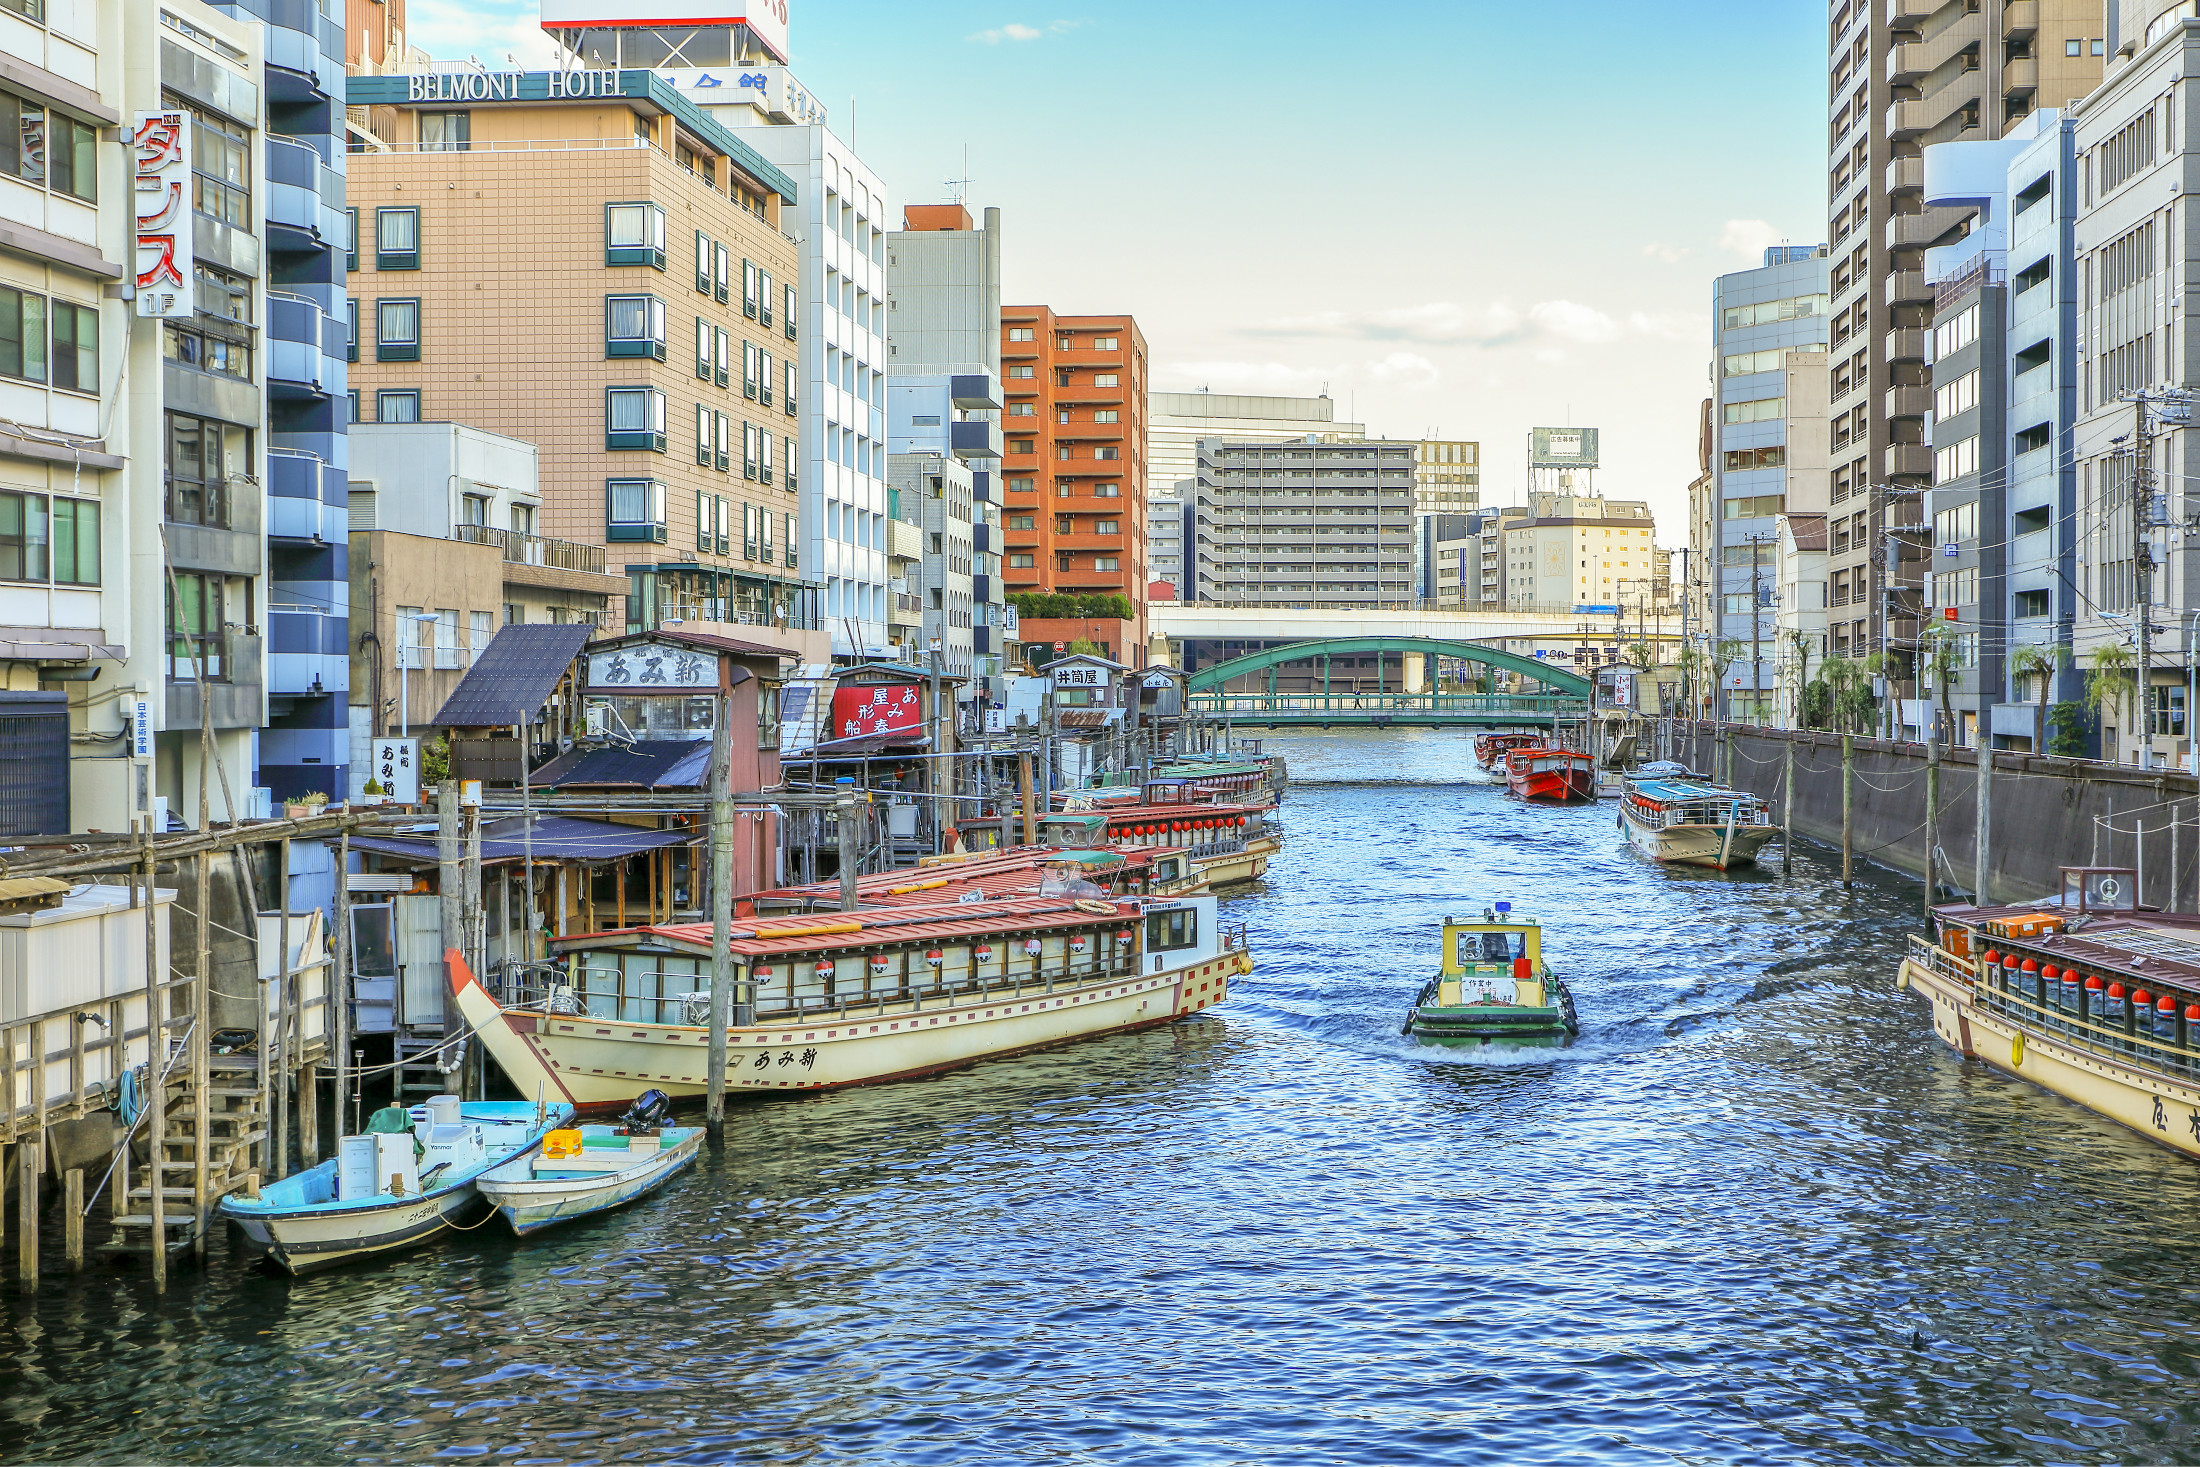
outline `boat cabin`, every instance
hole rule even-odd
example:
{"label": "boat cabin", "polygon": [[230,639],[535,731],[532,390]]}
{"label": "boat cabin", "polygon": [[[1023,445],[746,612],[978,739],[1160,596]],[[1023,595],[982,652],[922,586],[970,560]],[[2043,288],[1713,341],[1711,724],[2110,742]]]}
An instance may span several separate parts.
{"label": "boat cabin", "polygon": [[1443,930],[1443,964],[1438,977],[1437,1006],[1450,1007],[1483,1003],[1542,1008],[1551,1002],[1544,983],[1539,923],[1493,908],[1479,922],[1446,918]]}
{"label": "boat cabin", "polygon": [[1669,777],[1629,780],[1623,800],[1623,812],[1630,818],[1655,829],[1676,825],[1751,826],[1766,824],[1770,819],[1768,802],[1749,792],[1722,787],[1697,778]]}

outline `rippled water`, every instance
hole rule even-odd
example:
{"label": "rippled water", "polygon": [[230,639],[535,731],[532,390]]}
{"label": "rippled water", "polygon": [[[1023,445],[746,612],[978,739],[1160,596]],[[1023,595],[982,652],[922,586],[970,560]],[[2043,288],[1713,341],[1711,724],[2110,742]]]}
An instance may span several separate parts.
{"label": "rippled water", "polygon": [[[1527,811],[1474,783],[1456,734],[1293,739],[1288,848],[1263,889],[1232,904],[1253,931],[1259,971],[1201,1019],[918,1083],[738,1108],[723,1152],[637,1210],[519,1244],[488,1229],[394,1262],[288,1282],[249,1272],[223,1251],[158,1303],[134,1274],[99,1272],[0,1304],[0,1455],[8,1460],[378,1462],[478,1455],[506,1462],[1208,1463],[2200,1460],[2192,1165],[2046,1094],[1958,1061],[1890,982],[1917,888],[1879,875],[1845,895],[1814,851],[1792,879],[1658,869],[1628,853],[1603,808]],[[1503,895],[1540,916],[1585,1025],[1574,1048],[1509,1055],[1422,1050],[1397,1037],[1402,1010],[1432,962],[1434,921]]]}

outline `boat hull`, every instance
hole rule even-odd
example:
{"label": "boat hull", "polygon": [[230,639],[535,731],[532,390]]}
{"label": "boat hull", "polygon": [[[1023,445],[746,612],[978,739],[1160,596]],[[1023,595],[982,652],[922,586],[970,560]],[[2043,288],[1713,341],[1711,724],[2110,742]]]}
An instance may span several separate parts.
{"label": "boat hull", "polygon": [[1935,1032],[1956,1052],[2047,1090],[2187,1156],[2200,1157],[2200,1080],[2184,1081],[2104,1055],[2067,1046],[2049,1030],[2015,1023],[2008,1015],[1978,1003],[1971,985],[1935,970],[1934,966],[1911,957],[1903,962],[1897,983],[1929,1001]]}
{"label": "boat hull", "polygon": [[1270,838],[1246,842],[1243,851],[1193,860],[1194,867],[1209,888],[1256,881],[1264,876],[1274,852],[1281,842]]}
{"label": "boat hull", "polygon": [[1622,821],[1632,847],[1653,859],[1668,863],[1693,865],[1722,870],[1753,863],[1779,829],[1768,825],[1736,825],[1729,840],[1725,825],[1679,824],[1653,828],[1622,810]]}
{"label": "boat hull", "polygon": [[[734,1096],[783,1094],[882,1083],[952,1070],[992,1058],[1039,1050],[1101,1035],[1150,1027],[1195,1014],[1227,999],[1229,980],[1252,970],[1250,953],[1234,948],[1181,968],[1151,973],[1111,974],[1076,983],[1060,980],[909,1002],[874,1003],[728,1030],[727,1094]],[[459,962],[453,965],[458,1007],[520,1092],[562,1098],[586,1115],[621,1109],[644,1089],[659,1088],[678,1099],[705,1095],[710,1036],[706,1027],[630,1023],[502,1008]]]}
{"label": "boat hull", "polygon": [[529,1175],[507,1179],[493,1173],[482,1177],[475,1185],[487,1203],[500,1213],[516,1235],[525,1236],[554,1225],[622,1207],[649,1195],[698,1158],[701,1141],[701,1130],[692,1128],[676,1146],[663,1151],[648,1163],[606,1176],[565,1179],[537,1178],[531,1175],[532,1157],[526,1160]]}
{"label": "boat hull", "polygon": [[1532,771],[1526,773],[1508,772],[1507,779],[1511,793],[1526,801],[1548,803],[1569,803],[1592,800],[1596,797],[1593,773],[1585,763],[1578,767]]}
{"label": "boat hull", "polygon": [[1513,1046],[1550,1047],[1565,1045],[1573,1035],[1563,1011],[1557,1008],[1520,1008],[1480,1005],[1448,1008],[1425,1006],[1416,1009],[1407,1022],[1405,1033],[1419,1044],[1441,1047],[1477,1047],[1494,1044]]}
{"label": "boat hull", "polygon": [[263,1247],[269,1260],[290,1274],[302,1274],[425,1243],[449,1228],[469,1226],[483,1216],[487,1207],[470,1181],[445,1190],[363,1207],[281,1214],[226,1213],[254,1243]]}

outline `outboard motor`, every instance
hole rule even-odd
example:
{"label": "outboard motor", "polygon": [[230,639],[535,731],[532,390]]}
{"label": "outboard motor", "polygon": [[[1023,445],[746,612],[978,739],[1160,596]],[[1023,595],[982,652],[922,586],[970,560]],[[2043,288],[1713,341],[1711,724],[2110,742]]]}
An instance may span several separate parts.
{"label": "outboard motor", "polygon": [[655,1135],[673,1120],[672,1101],[663,1090],[651,1089],[637,1097],[619,1119],[619,1126],[629,1134]]}

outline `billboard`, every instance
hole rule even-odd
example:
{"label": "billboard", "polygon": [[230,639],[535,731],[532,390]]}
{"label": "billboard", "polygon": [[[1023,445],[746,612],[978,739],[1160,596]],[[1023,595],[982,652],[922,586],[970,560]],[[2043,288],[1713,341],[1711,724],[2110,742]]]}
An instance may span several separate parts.
{"label": "billboard", "polygon": [[135,113],[133,137],[135,216],[134,296],[137,316],[188,319],[197,311],[195,292],[187,278],[194,251],[190,117],[180,109]]}
{"label": "billboard", "polygon": [[1593,428],[1556,428],[1536,427],[1531,430],[1531,468],[1598,468],[1598,430]]}
{"label": "billboard", "polygon": [[547,30],[626,27],[668,29],[746,24],[770,53],[784,62],[788,55],[788,0],[541,0],[541,25]]}
{"label": "billboard", "polygon": [[836,688],[832,701],[833,739],[888,734],[922,734],[923,716],[919,691],[913,684],[871,684]]}

